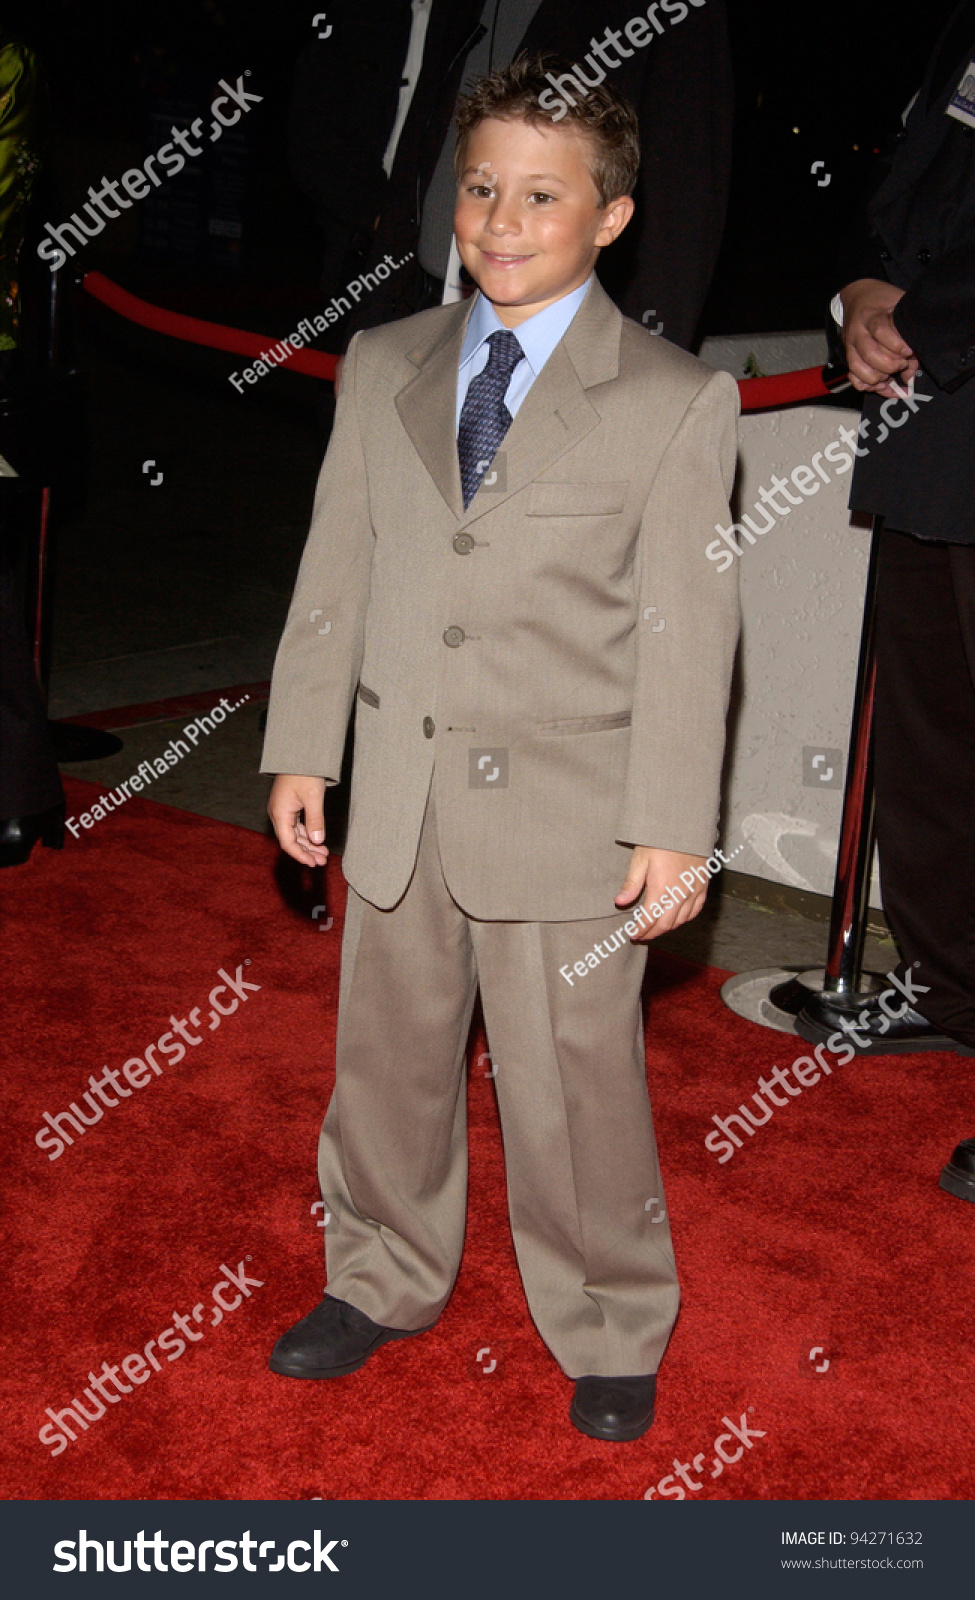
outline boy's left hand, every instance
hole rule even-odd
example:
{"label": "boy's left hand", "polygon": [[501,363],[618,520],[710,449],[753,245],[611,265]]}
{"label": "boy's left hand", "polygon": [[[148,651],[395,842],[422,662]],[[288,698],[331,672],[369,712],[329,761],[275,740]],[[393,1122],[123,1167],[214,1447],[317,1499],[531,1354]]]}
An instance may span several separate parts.
{"label": "boy's left hand", "polygon": [[[632,942],[647,942],[695,918],[703,908],[707,894],[707,885],[696,878],[697,888],[689,891],[679,874],[704,866],[707,858],[650,847],[637,846],[632,853],[627,878],[614,903],[621,909],[628,909],[640,896],[651,925],[632,937]],[[667,892],[668,886],[675,887],[688,898],[665,909],[663,915],[655,919],[650,908],[653,901],[660,905],[660,895]],[[676,901],[677,897],[670,894],[670,899]]]}

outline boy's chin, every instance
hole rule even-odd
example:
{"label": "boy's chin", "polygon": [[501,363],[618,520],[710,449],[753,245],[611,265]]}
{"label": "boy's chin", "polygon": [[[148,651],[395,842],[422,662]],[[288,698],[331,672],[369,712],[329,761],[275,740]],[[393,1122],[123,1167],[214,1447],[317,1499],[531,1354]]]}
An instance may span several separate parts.
{"label": "boy's chin", "polygon": [[478,278],[471,274],[481,293],[495,305],[507,307],[521,307],[543,302],[559,294],[559,289],[549,290],[535,282],[516,281],[515,275],[488,270],[481,270]]}
{"label": "boy's chin", "polygon": [[519,292],[513,285],[494,285],[488,278],[484,284],[479,285],[480,291],[496,306],[514,307],[526,305],[539,301],[543,297],[528,290]]}

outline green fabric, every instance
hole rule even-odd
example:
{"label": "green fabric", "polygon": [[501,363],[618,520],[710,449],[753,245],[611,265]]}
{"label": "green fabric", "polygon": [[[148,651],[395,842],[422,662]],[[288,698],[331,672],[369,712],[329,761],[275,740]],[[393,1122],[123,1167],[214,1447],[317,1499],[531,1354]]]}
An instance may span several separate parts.
{"label": "green fabric", "polygon": [[0,350],[13,350],[19,343],[20,307],[18,261],[34,179],[40,165],[39,139],[38,68],[34,53],[22,44],[8,42],[0,46]]}

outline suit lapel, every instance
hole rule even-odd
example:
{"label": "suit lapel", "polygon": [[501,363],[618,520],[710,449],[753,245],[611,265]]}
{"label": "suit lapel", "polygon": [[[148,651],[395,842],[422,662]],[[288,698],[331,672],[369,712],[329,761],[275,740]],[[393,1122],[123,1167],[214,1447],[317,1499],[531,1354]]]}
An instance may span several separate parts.
{"label": "suit lapel", "polygon": [[598,425],[601,417],[586,395],[586,388],[610,380],[618,374],[622,315],[595,279],[582,305],[528,393],[500,447],[505,463],[504,488],[481,487],[461,518],[465,526],[488,513],[529,484]]}
{"label": "suit lapel", "polygon": [[451,511],[459,518],[464,510],[456,438],[456,390],[459,359],[467,324],[473,306],[472,302],[449,308],[435,330],[409,352],[409,360],[421,369],[397,395],[395,403],[402,422],[417,452]]}
{"label": "suit lapel", "polygon": [[459,359],[472,303],[450,308],[450,314],[409,353],[409,360],[420,369],[396,396],[396,409],[418,454],[452,513],[465,525],[493,510],[530,482],[598,425],[601,417],[586,395],[587,388],[614,378],[618,372],[622,315],[595,280],[579,311],[524,400],[501,447],[505,458],[504,488],[481,488],[464,512],[456,438],[456,384]]}

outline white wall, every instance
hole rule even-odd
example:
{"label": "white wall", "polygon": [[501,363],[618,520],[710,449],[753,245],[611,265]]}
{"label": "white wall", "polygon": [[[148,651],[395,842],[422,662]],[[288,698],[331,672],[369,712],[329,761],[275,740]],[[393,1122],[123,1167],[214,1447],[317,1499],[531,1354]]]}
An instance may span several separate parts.
{"label": "white wall", "polygon": [[[721,844],[727,855],[736,850],[734,869],[829,896],[832,892],[870,537],[870,529],[853,526],[847,506],[851,472],[822,457],[819,464],[831,479],[793,508],[753,545],[735,535],[744,553],[737,558],[744,615],[738,686],[732,715]],[[836,439],[834,455],[849,449],[838,438],[841,425],[856,430],[859,412],[843,407],[800,406],[742,417],[739,471],[733,507],[736,521],[747,512],[761,528],[767,519],[752,509],[762,487],[771,488],[773,475],[787,480],[793,496],[800,497],[790,475]],[[700,353],[705,361],[741,377],[750,352],[764,374],[791,370],[825,362],[825,338],[816,332],[709,340]],[[870,903],[881,904],[876,879]]]}

